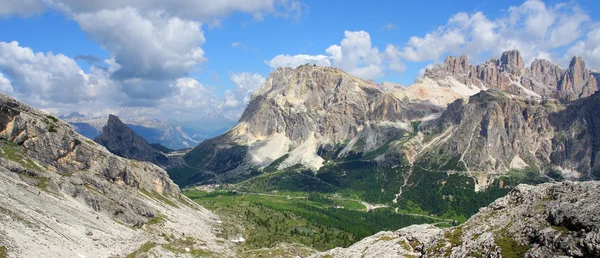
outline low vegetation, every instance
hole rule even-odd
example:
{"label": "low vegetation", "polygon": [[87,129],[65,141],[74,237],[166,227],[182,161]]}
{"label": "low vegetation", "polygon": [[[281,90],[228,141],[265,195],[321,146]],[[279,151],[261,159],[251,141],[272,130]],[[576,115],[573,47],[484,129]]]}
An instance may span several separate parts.
{"label": "low vegetation", "polygon": [[[304,197],[297,195],[292,197],[269,195],[247,194],[219,191],[209,193],[195,190],[185,190],[184,194],[198,203],[220,215],[223,220],[223,227],[222,236],[229,239],[234,239],[242,236],[246,239],[244,246],[251,249],[266,248],[273,248],[282,243],[297,243],[311,247],[318,250],[326,250],[340,246],[347,247],[363,238],[384,230],[393,230],[414,224],[431,223],[435,221],[428,218],[398,214],[393,210],[388,208],[378,209],[368,212],[364,211],[364,206],[360,207],[359,203],[346,200],[337,200],[321,194],[309,194]],[[342,209],[342,203],[347,205]]]}
{"label": "low vegetation", "polygon": [[145,243],[142,246],[133,252],[126,256],[126,258],[134,258],[142,256],[142,255],[147,253],[153,248],[157,246],[156,243],[149,241]]}

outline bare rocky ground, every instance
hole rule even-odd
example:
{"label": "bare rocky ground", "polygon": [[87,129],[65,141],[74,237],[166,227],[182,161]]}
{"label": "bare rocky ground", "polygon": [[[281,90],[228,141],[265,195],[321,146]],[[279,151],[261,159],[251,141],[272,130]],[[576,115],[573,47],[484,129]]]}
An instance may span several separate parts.
{"label": "bare rocky ground", "polygon": [[20,257],[197,257],[209,255],[215,257],[232,257],[236,249],[230,241],[217,237],[217,216],[180,194],[179,187],[172,182],[164,170],[153,164],[130,160],[113,155],[103,147],[75,133],[69,125],[0,93],[0,256]]}
{"label": "bare rocky ground", "polygon": [[549,183],[536,186],[520,185],[507,196],[498,200],[484,208],[462,225],[447,229],[440,229],[430,225],[415,225],[392,232],[381,232],[365,239],[347,248],[338,248],[312,256],[315,257],[600,257],[600,215],[597,211],[600,207],[600,182],[591,181],[589,182],[575,182]]}

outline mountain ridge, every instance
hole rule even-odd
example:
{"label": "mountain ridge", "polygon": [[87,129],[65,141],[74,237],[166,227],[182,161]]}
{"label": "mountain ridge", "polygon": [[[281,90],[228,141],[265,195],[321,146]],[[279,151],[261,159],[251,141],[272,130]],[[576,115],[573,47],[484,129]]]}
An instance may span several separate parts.
{"label": "mountain ridge", "polygon": [[[11,256],[26,257],[43,255],[56,256],[121,256],[135,252],[143,246],[159,256],[171,255],[182,247],[173,241],[187,240],[186,248],[208,252],[231,253],[233,248],[224,240],[215,236],[213,230],[217,219],[215,215],[194,203],[183,195],[164,170],[154,164],[125,159],[112,154],[107,149],[76,133],[67,123],[19,102],[0,93],[0,221],[0,242],[4,252]],[[160,234],[182,236],[167,240]],[[218,239],[222,244],[215,244]]]}
{"label": "mountain ridge", "polygon": [[[366,153],[386,147],[390,141],[395,142],[404,135],[413,134],[412,123],[417,122],[425,125],[441,117],[449,104],[469,98],[485,90],[498,90],[521,100],[519,105],[531,105],[535,103],[549,103],[556,106],[566,105],[572,99],[591,96],[590,90],[597,89],[597,83],[581,58],[574,57],[568,69],[563,69],[545,60],[536,60],[527,68],[517,50],[503,52],[499,59],[493,58],[481,65],[470,65],[466,56],[446,58],[445,63],[426,70],[424,77],[407,88],[382,86],[351,76],[336,68],[303,65],[296,68],[278,68],[255,93],[236,126],[220,136],[203,142],[183,158],[192,167],[225,175],[225,181],[241,177],[234,176],[252,169],[257,170],[240,178],[250,177],[278,159],[277,169],[284,169],[299,164],[316,172],[328,162],[319,154],[337,150],[336,158],[342,158],[350,153]],[[546,150],[543,158],[533,157],[526,162],[524,157],[516,157],[500,166],[491,165],[481,173],[478,185],[483,188],[494,178],[486,179],[491,171],[500,176],[511,168],[537,167],[550,163],[550,151]],[[404,144],[410,148],[399,150],[399,154],[388,152],[374,156],[381,163],[390,160],[406,158],[410,161],[422,148],[431,146],[422,142],[427,135],[412,138]],[[543,144],[550,150],[553,145],[548,138]],[[496,120],[488,126],[499,125],[500,120]],[[549,129],[547,117],[543,128]],[[228,165],[217,166],[217,161]],[[546,114],[557,110],[545,110]],[[529,152],[523,151],[522,156]],[[486,162],[482,159],[476,162]]]}

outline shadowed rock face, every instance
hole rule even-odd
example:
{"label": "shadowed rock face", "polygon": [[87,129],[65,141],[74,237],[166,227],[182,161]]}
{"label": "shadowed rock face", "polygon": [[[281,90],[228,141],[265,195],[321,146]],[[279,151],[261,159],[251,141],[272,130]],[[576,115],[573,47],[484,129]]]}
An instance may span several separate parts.
{"label": "shadowed rock face", "polygon": [[471,175],[476,178],[479,185],[484,187],[493,178],[505,173],[510,169],[521,169],[526,167],[548,173],[554,173],[568,179],[594,179],[600,177],[600,112],[600,93],[572,102],[565,106],[553,101],[537,101],[511,95],[500,91],[488,90],[473,96],[468,101],[458,100],[450,105],[439,119],[422,125],[420,129],[423,134],[433,136],[446,135],[421,152],[421,156],[434,159],[442,157],[459,159],[459,164]]}
{"label": "shadowed rock face", "polygon": [[472,96],[468,102],[460,100],[450,105],[438,121],[422,126],[422,131],[426,134],[441,134],[447,131],[451,131],[451,136],[428,151],[433,156],[459,157],[464,168],[480,181],[479,184],[486,184],[489,174],[503,174],[511,168],[519,169],[523,166],[540,167],[550,163],[550,156],[552,152],[552,139],[555,135],[554,130],[548,118],[549,110],[543,105],[536,102],[513,97],[502,92],[489,90]]}
{"label": "shadowed rock face", "polygon": [[94,141],[105,147],[114,154],[125,158],[129,158],[141,161],[147,161],[162,166],[166,166],[168,162],[168,158],[164,155],[155,149],[142,138],[133,132],[128,126],[121,122],[119,118],[113,115],[109,115],[107,125],[103,128],[102,132]]}
{"label": "shadowed rock face", "polygon": [[538,98],[551,98],[566,102],[590,96],[598,90],[598,84],[596,79],[586,67],[581,57],[574,57],[570,63],[569,68],[565,69],[546,60],[535,59],[529,67],[525,67],[522,57],[517,50],[511,50],[503,53],[500,59],[491,59],[484,64],[474,65],[469,64],[466,56],[457,57],[449,56],[443,66],[437,65],[433,68],[426,70],[424,77],[439,80],[449,76],[453,77],[463,84],[476,86],[483,89],[493,89],[506,91],[513,94]]}
{"label": "shadowed rock face", "polygon": [[520,185],[505,197],[499,199],[472,217],[465,224],[449,229],[441,229],[431,225],[416,225],[401,229],[395,232],[381,232],[365,239],[347,248],[337,248],[312,257],[399,257],[403,256],[418,257],[466,257],[484,254],[488,257],[555,257],[564,255],[574,257],[600,257],[600,216],[597,211],[600,206],[600,201],[597,197],[600,193],[600,182],[564,182],[564,183],[544,184],[536,186]]}

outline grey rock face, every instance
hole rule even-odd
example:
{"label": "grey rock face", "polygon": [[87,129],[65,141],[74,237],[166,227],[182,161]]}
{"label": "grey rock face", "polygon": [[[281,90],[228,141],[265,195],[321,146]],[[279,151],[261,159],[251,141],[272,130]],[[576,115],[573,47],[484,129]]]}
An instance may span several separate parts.
{"label": "grey rock face", "polygon": [[597,212],[600,202],[597,197],[600,192],[600,182],[566,182],[562,183],[549,183],[536,186],[520,185],[505,197],[499,199],[472,217],[464,224],[453,228],[442,230],[430,225],[421,225],[404,228],[394,232],[382,232],[364,239],[348,248],[337,248],[314,256],[317,257],[443,257],[556,257],[560,256],[583,257],[596,257],[600,255],[600,216]]}
{"label": "grey rock face", "polygon": [[458,159],[460,165],[477,179],[479,184],[485,185],[491,174],[501,174],[512,168],[520,169],[529,166],[533,168],[538,168],[550,163],[550,156],[552,152],[552,141],[555,129],[549,121],[547,108],[539,102],[513,97],[503,92],[488,90],[472,96],[468,102],[459,100],[449,106],[442,116],[437,120],[421,126],[422,132],[427,135],[440,135],[446,132],[451,134],[445,140],[425,151],[422,155],[428,159],[435,159],[442,156],[452,159]]}
{"label": "grey rock face", "polygon": [[[154,165],[148,163],[131,161],[113,155],[97,144],[75,133],[69,125],[51,116],[46,115],[16,101],[5,95],[0,95],[0,138],[9,143],[15,143],[17,150],[23,152],[33,165],[22,167],[6,161],[4,165],[8,168],[26,175],[44,177],[46,171],[55,171],[60,177],[52,176],[48,185],[58,191],[62,191],[81,200],[99,211],[111,213],[118,219],[128,224],[139,226],[155,215],[150,208],[136,198],[128,198],[132,191],[143,189],[150,192],[156,192],[179,197],[179,188],[168,177],[165,171]],[[85,190],[86,185],[96,189],[103,194]]]}
{"label": "grey rock face", "polygon": [[[0,95],[0,243],[8,252],[9,257],[76,257],[80,256],[95,257],[122,257],[135,251],[145,244],[154,243],[149,251],[160,257],[172,257],[177,255],[159,245],[185,239],[190,248],[202,249],[206,253],[218,253],[230,258],[233,247],[227,241],[217,238],[213,232],[217,217],[180,194],[179,188],[170,180],[165,171],[154,164],[125,159],[112,154],[100,145],[74,132],[67,123],[18,102],[4,94]],[[164,235],[170,235],[173,240],[165,240]]]}
{"label": "grey rock face", "polygon": [[551,158],[553,163],[568,171],[578,171],[582,173],[584,177],[597,179],[600,175],[600,114],[598,111],[600,108],[600,92],[589,97],[570,103],[565,110],[554,114],[550,117],[551,121],[558,130],[552,141],[553,145],[553,151]]}
{"label": "grey rock face", "polygon": [[590,96],[598,90],[598,84],[596,79],[586,67],[581,57],[573,57],[568,70],[545,60],[536,59],[529,67],[525,67],[520,54],[517,50],[511,50],[503,53],[500,59],[492,59],[483,64],[475,65],[469,64],[466,56],[457,57],[449,56],[442,66],[438,65],[431,69],[427,69],[424,76],[436,80],[440,80],[447,77],[452,77],[466,85],[474,85],[483,89],[493,89],[505,91],[514,94],[528,97],[557,99],[566,102]]}
{"label": "grey rock face", "polygon": [[361,131],[360,127],[365,125],[369,121],[406,121],[424,116],[422,111],[411,109],[409,104],[382,92],[372,85],[360,79],[353,77],[338,69],[323,67],[314,67],[310,65],[305,65],[297,68],[280,68],[271,75],[266,82],[253,96],[251,101],[238,122],[245,124],[245,133],[255,136],[266,136],[278,133],[283,133],[294,142],[304,142],[314,131],[316,139],[322,139],[335,143],[357,136]]}
{"label": "grey rock face", "polygon": [[459,100],[451,104],[439,119],[420,126],[421,132],[431,137],[443,135],[448,135],[431,144],[418,155],[426,160],[434,162],[441,157],[458,160],[460,167],[476,179],[479,186],[484,186],[497,176],[511,169],[529,168],[535,170],[554,174],[567,179],[594,179],[600,177],[600,147],[598,143],[600,138],[600,116],[597,111],[600,107],[600,93],[572,102],[565,106],[550,100],[543,101],[531,100],[510,95],[503,92],[488,90],[471,97],[469,101]]}
{"label": "grey rock face", "polygon": [[121,122],[119,118],[113,115],[109,115],[108,121],[102,132],[94,141],[108,149],[111,153],[125,158],[129,158],[141,161],[147,161],[158,165],[165,166],[168,164],[168,158],[164,155],[155,149],[141,137],[131,130],[128,126]]}
{"label": "grey rock face", "polygon": [[[237,125],[223,135],[204,141],[184,157],[188,165],[208,173],[227,174],[248,171],[251,167],[256,168],[265,167],[278,158],[290,153],[288,158],[280,166],[290,166],[301,164],[314,170],[323,165],[323,159],[317,155],[318,149],[325,146],[343,146],[351,140],[355,142],[360,138],[365,144],[361,145],[360,152],[372,150],[399,134],[412,133],[411,121],[418,120],[434,112],[440,112],[441,107],[426,103],[414,103],[396,98],[392,93],[383,92],[374,84],[352,76],[336,68],[303,65],[296,68],[280,68],[271,74],[263,86],[253,94],[252,99],[242,115]],[[224,180],[230,175],[223,175]]]}

